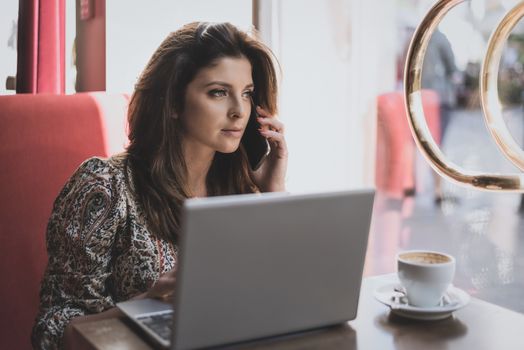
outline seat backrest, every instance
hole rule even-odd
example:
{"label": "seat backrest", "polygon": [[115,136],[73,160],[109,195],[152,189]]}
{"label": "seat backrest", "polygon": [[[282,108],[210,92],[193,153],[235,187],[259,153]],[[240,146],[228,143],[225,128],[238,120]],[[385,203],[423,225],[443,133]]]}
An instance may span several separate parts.
{"label": "seat backrest", "polygon": [[[399,199],[403,198],[405,191],[415,189],[415,147],[407,118],[403,92],[397,91],[379,95],[377,99],[377,142],[375,170],[375,183],[377,190],[387,194],[391,197]],[[430,90],[422,90],[423,107],[427,123],[435,142],[440,143],[440,121],[439,98],[437,92]]]}
{"label": "seat backrest", "polygon": [[104,93],[83,93],[72,95],[22,94],[18,95],[0,96],[0,259],[0,277],[3,285],[0,289],[0,349],[29,349],[31,329],[38,309],[40,284],[47,261],[45,238],[47,222],[51,212],[54,200],[65,183],[82,161],[92,156],[106,156],[124,148],[127,100],[125,95],[108,95]]}

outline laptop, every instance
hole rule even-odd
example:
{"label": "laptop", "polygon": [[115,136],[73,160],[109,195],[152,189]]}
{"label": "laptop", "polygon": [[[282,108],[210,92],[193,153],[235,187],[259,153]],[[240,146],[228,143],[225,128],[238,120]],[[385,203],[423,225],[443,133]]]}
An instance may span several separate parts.
{"label": "laptop", "polygon": [[308,194],[267,193],[191,199],[184,202],[178,271],[174,305],[151,299],[128,301],[116,304],[127,316],[162,346],[173,349],[190,349],[224,345],[311,330],[344,323],[356,317],[360,289],[373,205],[374,190],[363,190]]}

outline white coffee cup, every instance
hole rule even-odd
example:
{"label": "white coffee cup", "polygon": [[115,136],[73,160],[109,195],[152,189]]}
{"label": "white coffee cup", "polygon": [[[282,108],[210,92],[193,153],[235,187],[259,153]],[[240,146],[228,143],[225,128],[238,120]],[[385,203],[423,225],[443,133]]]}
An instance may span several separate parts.
{"label": "white coffee cup", "polygon": [[406,292],[407,300],[410,305],[421,307],[431,307],[438,306],[444,294],[449,287],[453,279],[455,271],[455,259],[450,255],[440,252],[421,250],[415,250],[402,252],[397,255],[397,266],[399,279]]}

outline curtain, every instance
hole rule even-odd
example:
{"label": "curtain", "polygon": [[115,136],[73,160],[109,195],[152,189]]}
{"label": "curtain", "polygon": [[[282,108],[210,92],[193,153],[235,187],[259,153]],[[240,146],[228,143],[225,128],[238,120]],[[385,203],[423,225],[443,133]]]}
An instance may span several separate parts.
{"label": "curtain", "polygon": [[65,93],[65,0],[19,0],[18,45],[17,78],[17,93],[50,93],[61,94]]}

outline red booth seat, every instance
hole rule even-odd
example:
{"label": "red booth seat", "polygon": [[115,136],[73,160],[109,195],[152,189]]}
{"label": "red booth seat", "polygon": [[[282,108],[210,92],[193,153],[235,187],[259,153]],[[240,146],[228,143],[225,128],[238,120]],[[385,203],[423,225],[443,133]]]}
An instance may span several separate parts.
{"label": "red booth seat", "polygon": [[123,95],[110,95],[103,93],[84,93],[72,95],[49,95],[45,94],[0,96],[0,165],[0,273],[2,285],[0,292],[0,349],[30,349],[30,333],[38,309],[40,284],[47,261],[45,242],[45,231],[54,200],[69,177],[82,161],[93,156],[107,156],[122,150],[127,140],[126,129],[127,97]]}
{"label": "red booth seat", "polygon": [[[406,191],[415,190],[415,144],[408,123],[403,92],[398,91],[379,95],[377,101],[377,146],[375,174],[375,183],[378,190],[393,198],[402,199]],[[440,143],[440,117],[439,98],[437,92],[430,90],[422,90],[423,107],[428,125],[435,142]]]}

